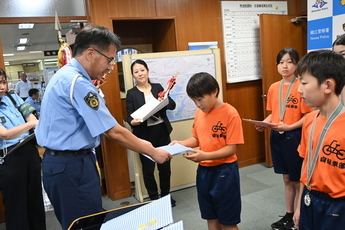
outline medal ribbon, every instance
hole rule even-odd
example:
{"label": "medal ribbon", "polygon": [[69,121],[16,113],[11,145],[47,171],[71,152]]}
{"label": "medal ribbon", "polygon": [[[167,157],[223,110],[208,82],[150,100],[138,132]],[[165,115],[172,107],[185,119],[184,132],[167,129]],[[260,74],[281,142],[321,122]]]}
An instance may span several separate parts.
{"label": "medal ribbon", "polygon": [[344,106],[344,88],[341,92],[341,102]]}
{"label": "medal ribbon", "polygon": [[280,115],[279,113],[280,121],[281,122],[283,122],[283,120],[285,113],[287,101],[288,98],[293,85],[296,79],[295,75],[289,85],[288,89],[285,96],[285,100],[283,101],[282,102],[283,94],[283,79],[280,83],[279,98],[279,107]]}
{"label": "medal ribbon", "polygon": [[319,139],[318,139],[316,148],[314,152],[314,158],[312,155],[312,141],[317,117],[319,113],[316,114],[313,121],[312,126],[309,133],[308,154],[308,162],[307,181],[307,185],[306,185],[309,190],[311,189],[310,185],[310,181],[314,170],[315,168],[316,162],[318,158],[321,146],[327,133],[329,128],[333,122],[340,114],[344,107],[342,103],[340,102],[336,108],[329,117],[324,125],[321,133]]}

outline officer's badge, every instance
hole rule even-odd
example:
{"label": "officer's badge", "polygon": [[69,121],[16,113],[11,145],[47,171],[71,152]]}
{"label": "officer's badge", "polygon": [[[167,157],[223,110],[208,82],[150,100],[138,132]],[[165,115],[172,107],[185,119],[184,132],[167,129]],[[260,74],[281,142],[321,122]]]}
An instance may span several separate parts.
{"label": "officer's badge", "polygon": [[86,96],[85,95],[84,100],[88,106],[95,110],[98,110],[99,106],[99,102],[97,94],[90,92],[88,92]]}

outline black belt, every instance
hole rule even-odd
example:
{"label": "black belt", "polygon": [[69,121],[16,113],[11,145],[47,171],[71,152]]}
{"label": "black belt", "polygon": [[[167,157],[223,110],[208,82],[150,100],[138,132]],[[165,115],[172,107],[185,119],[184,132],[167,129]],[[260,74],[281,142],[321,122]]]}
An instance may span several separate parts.
{"label": "black belt", "polygon": [[60,151],[48,149],[46,149],[45,153],[46,153],[53,156],[70,156],[85,155],[90,154],[92,153],[91,149],[83,149],[72,151],[70,150]]}
{"label": "black belt", "polygon": [[[7,147],[7,152],[9,152],[15,147],[19,144],[19,142],[11,146]],[[3,157],[4,155],[4,149],[0,150],[0,157]]]}

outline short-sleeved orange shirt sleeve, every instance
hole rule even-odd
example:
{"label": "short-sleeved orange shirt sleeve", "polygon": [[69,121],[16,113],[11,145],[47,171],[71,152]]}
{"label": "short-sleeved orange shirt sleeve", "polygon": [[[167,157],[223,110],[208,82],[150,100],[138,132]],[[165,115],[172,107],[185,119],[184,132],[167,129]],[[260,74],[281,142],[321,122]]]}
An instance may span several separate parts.
{"label": "short-sleeved orange shirt sleeve", "polygon": [[[215,151],[220,149],[228,145],[235,144],[243,144],[244,142],[243,134],[242,123],[241,119],[236,109],[232,106],[226,103],[224,103],[220,108],[214,109],[207,113],[202,112],[200,109],[197,109],[195,116],[192,132],[193,136],[199,140],[199,146],[202,151],[209,152]],[[237,160],[237,156],[235,154],[231,156],[226,158],[212,160],[208,160],[200,162],[200,165],[207,166],[212,166],[219,165],[225,163],[229,163],[233,162]]]}
{"label": "short-sleeved orange shirt sleeve", "polygon": [[[302,118],[304,114],[310,112],[312,109],[308,107],[302,99],[300,93],[298,93],[298,89],[300,82],[297,78],[291,89],[289,96],[287,100],[284,118],[283,117],[283,122],[288,125],[294,124]],[[280,123],[279,99],[280,81],[279,81],[272,84],[269,89],[267,97],[267,104],[266,109],[272,112],[271,123]],[[289,85],[283,85],[283,98],[285,98],[288,90]]]}

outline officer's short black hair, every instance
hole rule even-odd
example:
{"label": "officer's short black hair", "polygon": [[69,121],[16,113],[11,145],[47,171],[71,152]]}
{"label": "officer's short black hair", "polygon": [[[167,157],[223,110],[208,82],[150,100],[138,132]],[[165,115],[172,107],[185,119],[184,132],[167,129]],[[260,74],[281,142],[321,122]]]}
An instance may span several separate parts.
{"label": "officer's short black hair", "polygon": [[89,48],[95,48],[101,50],[99,51],[104,51],[108,49],[110,45],[115,45],[117,50],[119,49],[121,42],[120,43],[120,38],[115,34],[106,28],[102,26],[99,26],[89,25],[85,27],[76,35],[76,36],[73,48],[73,57],[78,56],[82,54],[83,52]]}

